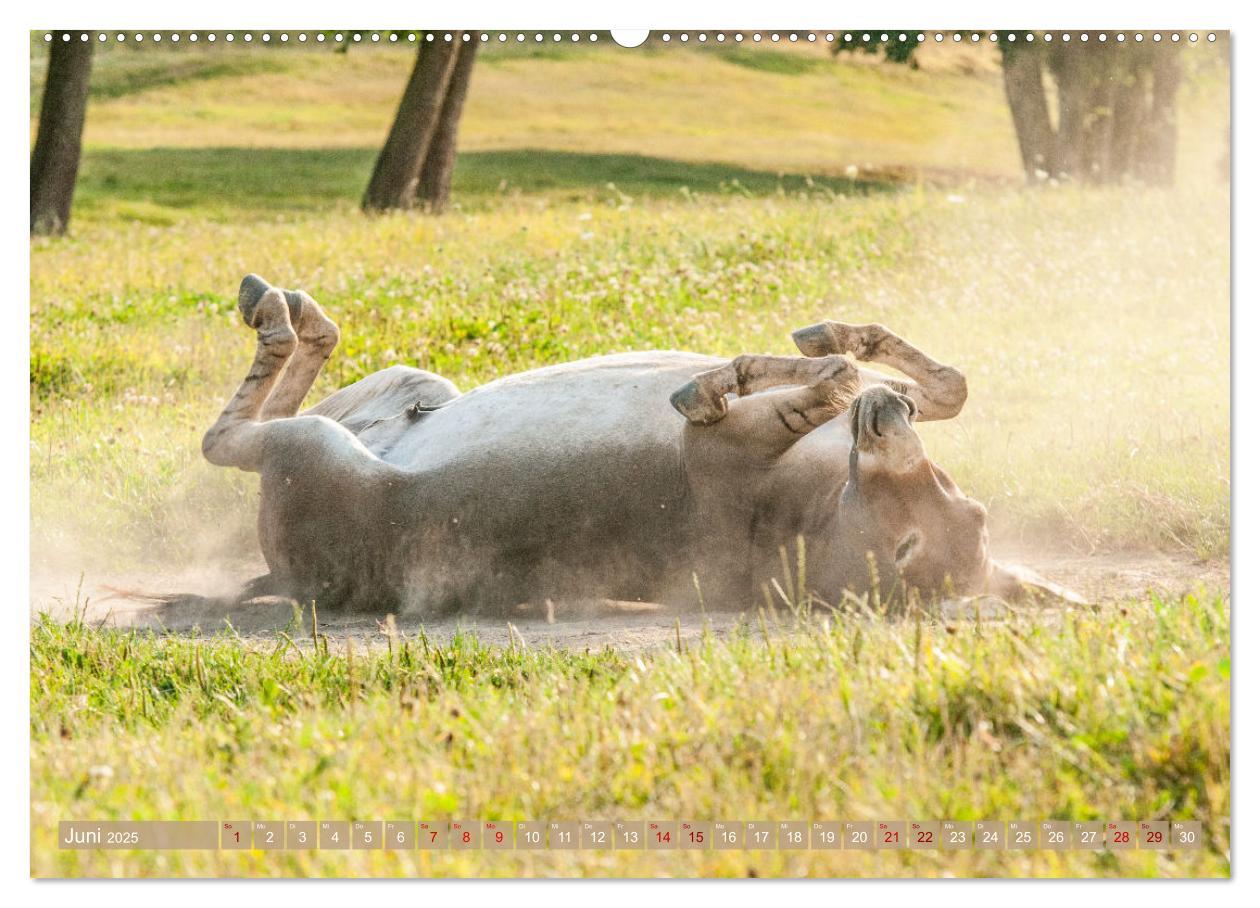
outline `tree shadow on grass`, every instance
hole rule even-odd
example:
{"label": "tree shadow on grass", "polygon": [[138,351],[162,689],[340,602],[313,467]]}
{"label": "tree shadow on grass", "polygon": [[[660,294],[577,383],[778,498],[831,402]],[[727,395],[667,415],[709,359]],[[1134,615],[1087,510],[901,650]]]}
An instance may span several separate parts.
{"label": "tree shadow on grass", "polygon": [[[376,149],[159,148],[155,149],[92,149],[85,152],[76,199],[77,210],[83,214],[163,223],[190,216],[226,219],[241,215],[270,216],[356,206],[367,184],[376,155]],[[804,192],[862,195],[893,189],[905,177],[891,174],[856,178],[777,173],[716,162],[690,162],[631,154],[607,154],[521,149],[461,153],[455,170],[454,203],[477,209],[512,195],[542,195],[565,200],[616,200],[622,194],[632,197],[679,197],[685,193],[759,196]]]}

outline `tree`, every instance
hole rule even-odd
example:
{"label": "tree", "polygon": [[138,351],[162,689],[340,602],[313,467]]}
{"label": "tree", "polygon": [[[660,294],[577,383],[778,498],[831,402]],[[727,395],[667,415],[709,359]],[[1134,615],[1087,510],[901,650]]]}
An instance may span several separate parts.
{"label": "tree", "polygon": [[918,46],[916,32],[881,30],[870,30],[859,33],[848,33],[837,36],[831,47],[832,55],[837,56],[843,52],[873,54],[882,53],[888,62],[908,64],[911,68],[919,67],[913,55]]}
{"label": "tree", "polygon": [[476,45],[470,41],[436,39],[422,43],[389,134],[377,160],[362,205],[365,211],[376,212],[394,209],[410,209],[422,203],[431,211],[441,211],[449,198],[458,124],[467,92]]}
{"label": "tree", "polygon": [[70,40],[56,40],[52,42],[35,143],[31,158],[30,229],[31,234],[60,235],[67,229],[81,155],[82,134],[85,118],[94,42],[79,39],[78,33],[71,33]]}
{"label": "tree", "polygon": [[1032,181],[1038,173],[1049,173],[1053,170],[1054,131],[1049,116],[1049,110],[1039,60],[1035,54],[1019,52],[1007,44],[1002,44],[1004,85],[1026,176]]}
{"label": "tree", "polygon": [[449,202],[455,158],[458,127],[469,85],[477,44],[470,42],[460,49],[448,86],[436,130],[422,165],[417,197],[430,213],[440,213]]}
{"label": "tree", "polygon": [[[1099,184],[1139,179],[1152,184],[1171,185],[1175,175],[1176,118],[1175,99],[1181,76],[1180,45],[1169,40],[1138,44],[1101,41],[1092,33],[1089,41],[1028,41],[1022,33],[1002,38],[1002,60],[1005,88],[1028,180],[1052,178]],[[1057,127],[1052,126],[1044,80],[1046,73],[1052,78],[1058,98]]]}
{"label": "tree", "polygon": [[[1099,33],[1088,33],[1088,41],[1075,34],[1070,42],[1056,34],[1050,42],[1040,33],[1020,31],[999,33],[1004,86],[1026,178],[1031,182],[1052,179],[1098,184],[1137,179],[1154,184],[1172,184],[1175,174],[1176,122],[1176,95],[1181,79],[1180,45],[1165,32],[1161,42],[1101,40]],[[871,30],[836,41],[833,52],[883,53],[888,61],[913,64],[917,43],[909,33]],[[1046,81],[1052,84],[1057,102],[1054,118]]]}

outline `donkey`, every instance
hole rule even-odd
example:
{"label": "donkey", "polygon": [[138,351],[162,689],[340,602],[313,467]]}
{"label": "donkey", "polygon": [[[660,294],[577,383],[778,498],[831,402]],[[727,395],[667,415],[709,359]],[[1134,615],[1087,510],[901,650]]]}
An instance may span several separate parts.
{"label": "donkey", "polygon": [[[666,350],[601,356],[509,375],[462,394],[450,381],[427,371],[396,365],[366,377],[299,414],[302,402],[339,340],[338,328],[306,292],[277,289],[251,274],[240,284],[239,311],[258,337],[253,366],[202,442],[209,462],[261,474],[259,539],[270,573],[251,588],[354,610],[499,613],[531,603],[612,600],[742,609],[762,601],[764,591],[803,550],[808,595],[833,604],[852,594],[993,595],[1010,600],[1042,593],[1075,600],[1074,593],[990,557],[986,511],[928,459],[914,423],[955,417],[968,397],[965,379],[880,325],[816,324],[792,334],[801,356],[742,355],[731,359]],[[901,379],[860,367],[849,358],[899,369]]]}

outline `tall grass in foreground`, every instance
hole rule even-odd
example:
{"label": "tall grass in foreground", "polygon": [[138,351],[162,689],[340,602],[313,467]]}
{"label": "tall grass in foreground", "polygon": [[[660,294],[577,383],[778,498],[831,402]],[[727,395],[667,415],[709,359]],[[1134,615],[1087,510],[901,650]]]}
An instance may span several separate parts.
{"label": "tall grass in foreground", "polygon": [[[1094,613],[1023,614],[1001,622],[896,622],[872,616],[763,615],[729,637],[640,655],[486,647],[466,635],[445,642],[393,633],[381,647],[244,642],[229,636],[167,639],[42,620],[32,628],[32,872],[49,874],[708,875],[1220,875],[1229,873],[1229,607],[1221,599],[1188,597],[1178,602],[1136,601]],[[1207,848],[1193,853],[995,852],[890,854],[741,852],[452,854],[349,852],[88,854],[55,849],[58,819],[383,819],[420,819],[1095,819],[1202,818]]]}

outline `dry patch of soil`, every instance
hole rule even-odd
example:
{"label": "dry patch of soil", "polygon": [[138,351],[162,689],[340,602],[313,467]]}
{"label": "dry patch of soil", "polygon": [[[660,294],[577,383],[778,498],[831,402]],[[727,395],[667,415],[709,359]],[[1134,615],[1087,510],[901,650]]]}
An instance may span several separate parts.
{"label": "dry patch of soil", "polygon": [[[213,600],[229,597],[243,579],[264,572],[260,563],[244,563],[212,573],[190,571],[135,577],[32,578],[31,610],[69,619],[77,602],[89,621],[122,628],[146,628],[161,632],[210,634],[230,629],[246,640],[269,641],[286,632],[303,645],[310,642],[311,625],[309,608],[298,625],[292,600],[269,597],[242,604]],[[422,630],[432,639],[448,640],[458,632],[474,633],[483,643],[596,651],[609,647],[627,652],[694,641],[707,629],[720,639],[751,619],[748,615],[729,612],[683,612],[632,603],[591,602],[579,605],[556,605],[550,617],[541,608],[506,618],[396,616],[396,630],[409,635]],[[1001,552],[1002,560],[1020,563],[1078,592],[1095,604],[1151,594],[1171,599],[1201,590],[1211,594],[1229,592],[1230,563],[1152,552],[1110,553],[1103,555],[1053,554],[1030,551]],[[319,615],[319,631],[334,641],[352,640],[359,646],[385,645],[384,615]],[[206,600],[155,607],[116,596],[115,589],[195,592]],[[984,615],[995,616],[1001,612],[988,607]]]}

